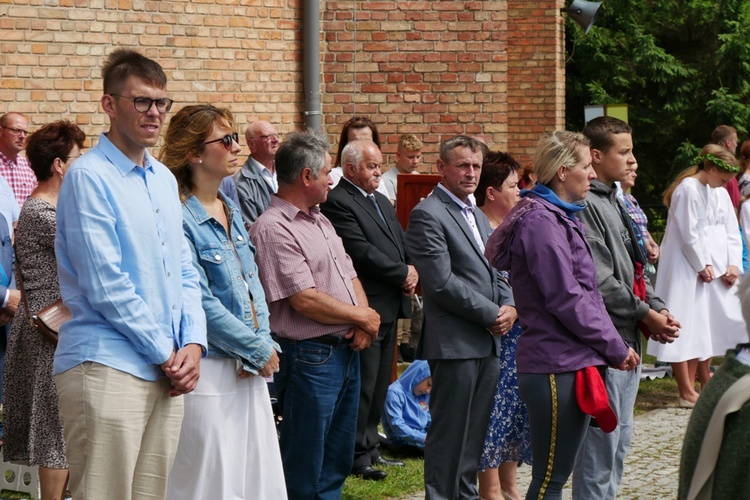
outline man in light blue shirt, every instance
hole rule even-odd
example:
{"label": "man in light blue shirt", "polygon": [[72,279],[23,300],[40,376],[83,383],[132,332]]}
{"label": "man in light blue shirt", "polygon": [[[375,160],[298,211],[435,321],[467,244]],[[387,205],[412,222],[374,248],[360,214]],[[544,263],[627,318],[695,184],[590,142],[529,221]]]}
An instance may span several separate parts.
{"label": "man in light blue shirt", "polygon": [[175,179],[166,167],[149,155],[145,148],[156,145],[164,118],[173,103],[166,96],[166,77],[160,65],[131,50],[119,49],[110,54],[103,67],[104,93],[101,103],[111,122],[110,131],[100,137],[98,144],[73,164],[65,177],[58,202],[56,248],[61,291],[65,304],[71,309],[72,317],[61,329],[54,367],[70,470],[70,489],[76,499],[110,499],[163,498],[166,493],[166,479],[174,459],[183,415],[182,395],[193,390],[198,382],[200,360],[206,348],[206,329],[198,278],[182,228],[182,212]]}
{"label": "man in light blue shirt", "polygon": [[[4,364],[7,346],[7,338],[12,320],[20,301],[20,292],[16,289],[14,277],[12,238],[14,228],[20,213],[20,208],[10,186],[4,177],[0,176],[0,269],[0,308],[0,400],[2,396],[2,381],[4,373]],[[3,427],[0,421],[0,440],[3,435]]]}

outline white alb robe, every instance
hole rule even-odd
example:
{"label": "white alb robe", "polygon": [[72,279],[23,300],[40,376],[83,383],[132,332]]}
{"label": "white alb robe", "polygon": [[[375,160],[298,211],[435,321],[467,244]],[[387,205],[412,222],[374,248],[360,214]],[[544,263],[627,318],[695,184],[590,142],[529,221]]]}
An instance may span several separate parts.
{"label": "white alb robe", "polygon": [[[718,355],[723,356],[728,349],[748,340],[737,291],[737,283],[729,289],[720,278],[731,264],[742,270],[742,248],[739,226],[728,192],[721,188],[712,188],[699,182],[695,177],[688,177],[680,183],[673,194],[657,272],[655,291],[666,303],[670,311],[682,325],[679,337],[671,344],[648,343],[648,353],[665,362],[679,362],[697,358],[701,360]],[[713,266],[715,278],[711,283],[702,283],[697,274],[709,264]]]}

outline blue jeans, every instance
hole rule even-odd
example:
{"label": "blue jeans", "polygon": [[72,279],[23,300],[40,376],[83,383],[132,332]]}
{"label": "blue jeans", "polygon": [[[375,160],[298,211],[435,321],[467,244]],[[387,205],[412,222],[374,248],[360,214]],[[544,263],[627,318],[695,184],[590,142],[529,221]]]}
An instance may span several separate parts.
{"label": "blue jeans", "polygon": [[351,350],[345,341],[333,346],[311,340],[295,341],[277,338],[281,350],[279,371],[274,378],[282,417],[280,447],[289,499],[338,499],[345,480],[352,468],[357,420],[360,384],[359,354]]}

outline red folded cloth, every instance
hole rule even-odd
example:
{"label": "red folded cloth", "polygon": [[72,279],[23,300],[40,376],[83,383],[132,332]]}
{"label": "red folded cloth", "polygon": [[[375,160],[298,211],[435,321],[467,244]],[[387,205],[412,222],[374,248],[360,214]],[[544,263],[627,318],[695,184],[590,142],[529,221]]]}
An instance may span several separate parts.
{"label": "red folded cloth", "polygon": [[[634,267],[634,278],[633,291],[634,295],[643,301],[647,301],[647,289],[645,280],[644,267],[640,262],[635,262]],[[639,329],[647,339],[651,338],[652,334],[649,328],[644,322],[637,320],[636,322]]]}
{"label": "red folded cloth", "polygon": [[585,413],[593,417],[603,432],[608,433],[612,432],[617,426],[617,417],[610,405],[608,395],[600,373],[597,367],[591,366],[576,371],[576,382],[575,387],[576,399],[580,409]]}

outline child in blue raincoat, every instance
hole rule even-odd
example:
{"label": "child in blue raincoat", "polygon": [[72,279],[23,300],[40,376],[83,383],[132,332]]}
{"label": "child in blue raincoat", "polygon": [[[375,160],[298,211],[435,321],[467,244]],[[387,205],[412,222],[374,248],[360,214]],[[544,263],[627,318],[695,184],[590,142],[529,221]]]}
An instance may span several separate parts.
{"label": "child in blue raincoat", "polygon": [[422,456],[424,452],[424,442],[431,420],[429,409],[429,399],[432,383],[429,367],[427,361],[417,360],[410,365],[397,381],[392,383],[388,390],[381,420],[388,440],[388,447],[393,453],[412,456]]}

